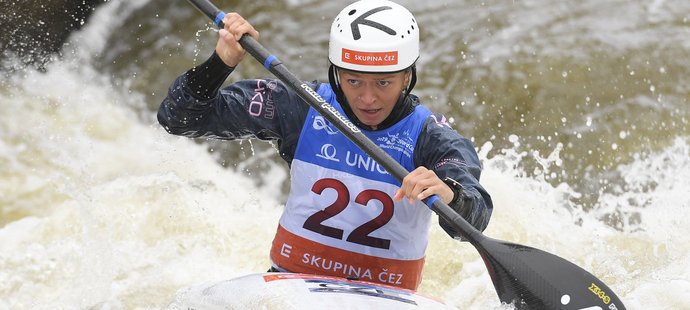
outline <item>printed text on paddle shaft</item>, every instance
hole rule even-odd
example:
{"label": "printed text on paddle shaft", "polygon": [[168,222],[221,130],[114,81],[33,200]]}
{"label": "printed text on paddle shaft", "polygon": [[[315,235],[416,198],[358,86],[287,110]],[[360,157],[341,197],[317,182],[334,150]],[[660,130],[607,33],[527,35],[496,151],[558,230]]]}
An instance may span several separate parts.
{"label": "printed text on paddle shaft", "polygon": [[305,84],[300,84],[301,88],[307,92],[314,99],[321,104],[320,106],[323,110],[328,112],[339,121],[353,133],[360,132],[359,128],[327,102],[317,93],[310,87]]}

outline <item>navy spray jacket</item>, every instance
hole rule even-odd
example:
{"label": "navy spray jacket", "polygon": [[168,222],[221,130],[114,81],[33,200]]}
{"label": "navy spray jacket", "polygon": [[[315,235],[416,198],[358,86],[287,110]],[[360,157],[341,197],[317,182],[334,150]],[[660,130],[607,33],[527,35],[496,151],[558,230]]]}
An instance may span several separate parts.
{"label": "navy spray jacket", "polygon": [[[233,69],[226,66],[215,53],[203,64],[178,77],[169,88],[168,94],[161,104],[157,116],[159,122],[169,133],[193,138],[202,137],[230,140],[254,138],[264,140],[273,140],[277,142],[279,154],[290,165],[294,156],[298,140],[310,106],[278,80],[268,79],[242,80],[220,90],[222,84]],[[462,185],[460,192],[454,188],[456,197],[449,205],[481,232],[487,227],[493,208],[490,196],[479,182],[481,166],[473,144],[453,129],[442,115],[433,113],[425,122],[413,154],[415,167],[423,166],[435,172],[441,180],[450,178]],[[450,236],[457,238],[461,236],[440,217],[440,225]],[[317,81],[308,84],[315,90],[321,85]],[[419,104],[416,96],[410,95],[415,105]]]}

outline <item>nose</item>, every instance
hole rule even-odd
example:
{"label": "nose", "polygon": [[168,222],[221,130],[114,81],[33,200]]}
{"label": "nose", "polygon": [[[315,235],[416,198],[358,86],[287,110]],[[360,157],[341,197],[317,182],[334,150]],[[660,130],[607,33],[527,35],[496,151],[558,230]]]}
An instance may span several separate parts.
{"label": "nose", "polygon": [[366,86],[364,87],[363,87],[359,96],[359,98],[363,103],[368,104],[372,104],[376,102],[376,95],[372,86]]}

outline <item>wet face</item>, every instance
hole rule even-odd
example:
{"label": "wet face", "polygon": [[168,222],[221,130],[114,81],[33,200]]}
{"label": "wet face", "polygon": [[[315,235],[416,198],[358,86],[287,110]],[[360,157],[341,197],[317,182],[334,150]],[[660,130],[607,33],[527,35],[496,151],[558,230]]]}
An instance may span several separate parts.
{"label": "wet face", "polygon": [[343,92],[347,99],[352,110],[355,115],[361,122],[375,130],[391,113],[398,99],[402,92],[408,84],[410,73],[406,71],[394,73],[372,74],[355,72],[341,69],[339,72],[340,85]]}

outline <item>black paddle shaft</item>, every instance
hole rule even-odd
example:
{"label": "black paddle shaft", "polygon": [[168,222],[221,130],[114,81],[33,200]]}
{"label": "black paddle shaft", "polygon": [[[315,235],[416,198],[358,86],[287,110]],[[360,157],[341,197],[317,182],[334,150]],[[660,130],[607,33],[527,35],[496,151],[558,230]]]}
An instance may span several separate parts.
{"label": "black paddle shaft", "polygon": [[[505,303],[513,303],[518,309],[558,309],[579,310],[610,309],[608,310],[625,309],[619,298],[601,281],[585,270],[566,260],[557,256],[534,248],[502,241],[486,237],[435,195],[424,200],[433,211],[446,221],[477,249],[485,263],[500,300]],[[260,63],[333,125],[397,179],[402,182],[403,178],[409,173],[405,168],[363,134],[359,128],[327,102],[307,84],[300,80],[286,68],[282,62],[252,37],[246,34],[239,41],[242,47]],[[187,0],[212,20],[220,28],[224,27],[222,20],[225,13],[207,0]]]}

